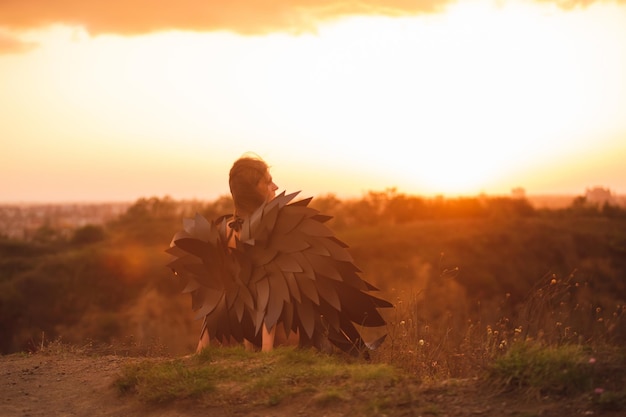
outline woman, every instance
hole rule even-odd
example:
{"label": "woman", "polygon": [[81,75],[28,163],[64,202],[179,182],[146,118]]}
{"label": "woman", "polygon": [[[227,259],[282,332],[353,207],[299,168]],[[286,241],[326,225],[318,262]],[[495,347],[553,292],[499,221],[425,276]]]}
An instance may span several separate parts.
{"label": "woman", "polygon": [[[273,181],[268,165],[260,158],[244,156],[235,161],[229,173],[229,186],[235,209],[233,221],[229,223],[230,230],[228,238],[228,246],[233,248],[237,245],[235,239],[243,222],[248,218],[263,204],[268,202],[274,198],[278,187]],[[262,337],[262,351],[268,351],[272,349],[276,330],[275,326],[270,333],[264,325]],[[197,347],[197,353],[210,343],[207,331],[203,331]],[[253,345],[246,339],[245,344],[248,349],[252,349]]]}
{"label": "woman", "polygon": [[250,216],[258,207],[274,198],[278,188],[274,182],[270,174],[268,165],[261,158],[243,157],[234,162],[229,174],[229,185],[231,194],[235,207],[235,219],[244,219]]}
{"label": "woman", "polygon": [[197,318],[204,318],[198,350],[208,345],[212,339],[226,344],[235,341],[257,346],[264,352],[273,348],[277,331],[284,331],[286,336],[294,335],[300,346],[310,346],[326,351],[332,345],[352,355],[364,355],[384,341],[385,335],[370,343],[364,342],[357,327],[384,327],[386,322],[377,309],[392,307],[391,303],[370,294],[377,289],[359,276],[360,270],[354,264],[345,244],[324,224],[329,218],[308,206],[311,198],[293,202],[297,193],[276,195],[277,188],[265,162],[259,158],[243,157],[233,163],[229,176],[229,185],[235,208],[234,214],[211,222],[199,215],[184,222],[184,230],[175,235],[168,252],[178,257],[168,265],[187,282],[186,291],[192,294],[192,308],[197,311]]}

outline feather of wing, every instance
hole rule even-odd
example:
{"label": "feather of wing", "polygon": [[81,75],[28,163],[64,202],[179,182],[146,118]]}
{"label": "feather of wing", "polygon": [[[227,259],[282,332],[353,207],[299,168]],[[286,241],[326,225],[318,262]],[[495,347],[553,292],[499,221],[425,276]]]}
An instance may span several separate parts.
{"label": "feather of wing", "polygon": [[[274,249],[280,252],[287,253],[300,252],[309,249],[310,245],[306,239],[304,234],[292,231],[290,233],[283,235],[276,233],[274,238],[272,240],[271,244]],[[275,237],[280,235],[280,238]]]}
{"label": "feather of wing", "polygon": [[309,249],[305,252],[309,253],[324,256],[331,256],[331,253],[327,247],[323,242],[323,240],[315,237],[307,236],[305,239],[309,246]]}
{"label": "feather of wing", "polygon": [[342,311],[342,304],[340,300],[336,289],[333,281],[327,279],[319,275],[315,282],[315,284],[321,299],[322,299],[329,304],[338,311]]}
{"label": "feather of wing", "polygon": [[209,270],[205,264],[195,264],[186,264],[185,270],[193,274],[196,281],[205,287],[210,288],[224,290],[224,287],[222,279],[216,279],[216,274]]}
{"label": "feather of wing", "polygon": [[337,262],[335,266],[339,272],[342,278],[342,281],[348,285],[362,291],[367,291],[371,290],[371,288],[366,281],[361,278],[358,274],[360,271],[353,263],[349,262]]}
{"label": "feather of wing", "polygon": [[330,305],[331,304],[320,302],[319,309],[322,319],[327,327],[331,327],[340,332],[340,321],[339,316],[340,312],[335,308]]}
{"label": "feather of wing", "polygon": [[332,231],[325,225],[314,220],[310,218],[306,218],[301,222],[299,227],[302,232],[306,234],[311,236],[324,237],[332,237],[333,235]]}
{"label": "feather of wing", "polygon": [[197,264],[201,265],[202,264],[201,260],[196,257],[190,256],[185,253],[183,256],[174,259],[166,265],[168,267],[178,273],[182,273],[187,270],[187,265]]}
{"label": "feather of wing", "polygon": [[211,225],[206,218],[197,213],[194,219],[194,236],[199,239],[206,241],[210,241],[212,237],[215,238],[216,236],[214,232],[214,228]]}
{"label": "feather of wing", "polygon": [[303,272],[303,268],[294,257],[287,254],[279,254],[274,261],[274,265],[279,269],[284,272],[293,272],[291,273],[299,272]]}
{"label": "feather of wing", "polygon": [[311,217],[311,218],[321,223],[325,223],[333,218],[333,216],[325,215],[321,214],[317,214]]}
{"label": "feather of wing", "polygon": [[255,234],[255,238],[258,239],[267,240],[275,227],[279,211],[278,205],[270,204],[272,205],[267,205],[263,211],[263,215],[259,224],[259,230]]}
{"label": "feather of wing", "polygon": [[297,312],[300,325],[302,329],[309,338],[313,337],[315,326],[315,317],[314,308],[306,298],[303,298],[302,303],[297,303],[295,304]]}
{"label": "feather of wing", "polygon": [[[308,206],[308,204],[312,201],[312,197],[309,197],[298,201],[291,204],[291,206]],[[294,196],[298,194],[299,192],[291,194],[290,195],[290,196]]]}
{"label": "feather of wing", "polygon": [[295,261],[299,264],[303,271],[302,275],[309,279],[314,280],[316,276],[315,271],[309,260],[305,255],[305,253],[301,252],[295,252],[291,254],[291,255]]}
{"label": "feather of wing", "polygon": [[201,288],[199,283],[197,281],[193,280],[189,280],[186,285],[182,291],[182,293],[192,293],[190,292],[195,291],[200,288]]}
{"label": "feather of wing", "polygon": [[305,256],[316,273],[316,275],[323,275],[329,278],[340,281],[342,280],[341,276],[336,268],[333,267],[332,259],[328,257],[318,255],[311,253],[305,253]]}
{"label": "feather of wing", "polygon": [[283,306],[284,302],[281,298],[270,295],[268,302],[267,308],[264,315],[264,322],[267,328],[271,330],[277,323],[283,312]]}
{"label": "feather of wing", "polygon": [[286,282],[289,288],[289,293],[292,298],[297,302],[301,302],[301,298],[300,291],[298,284],[297,285],[295,274],[292,272],[285,272],[284,274]]}
{"label": "feather of wing", "polygon": [[374,301],[375,297],[354,289],[342,283],[336,282],[336,288],[339,296],[343,301],[343,312],[350,320],[363,326],[375,327],[387,324],[378,311]]}
{"label": "feather of wing", "polygon": [[288,337],[293,328],[294,310],[294,303],[285,303],[283,307],[283,312],[281,317],[284,329],[287,337]]}
{"label": "feather of wing", "polygon": [[216,307],[223,302],[223,293],[216,293],[208,290],[203,292],[202,297],[202,305],[198,310],[194,319],[198,319],[207,316],[218,308]]}
{"label": "feather of wing", "polygon": [[266,310],[269,299],[269,293],[270,289],[269,282],[267,278],[260,280],[256,282],[256,292],[257,298],[256,296],[257,303],[256,307],[258,311],[263,312]]}
{"label": "feather of wing", "polygon": [[190,235],[192,235],[195,227],[195,223],[194,219],[188,218],[184,218],[183,221],[183,230]]}
{"label": "feather of wing", "polygon": [[306,275],[299,273],[294,274],[294,275],[302,297],[305,297],[314,303],[314,304],[319,305],[320,301],[317,286],[315,285],[315,281],[309,278]]}
{"label": "feather of wing", "polygon": [[284,236],[293,231],[296,227],[305,217],[305,213],[299,212],[292,210],[287,211],[289,212],[283,211],[281,215],[277,217],[274,232],[280,236]]}
{"label": "feather of wing", "polygon": [[278,254],[278,252],[275,248],[266,246],[256,245],[248,246],[247,253],[253,265],[264,265],[268,264],[274,260]]}
{"label": "feather of wing", "polygon": [[353,262],[353,258],[348,251],[345,246],[339,245],[335,240],[329,239],[321,239],[321,242],[325,247],[329,253],[332,258],[339,261],[349,262]]}
{"label": "feather of wing", "polygon": [[369,343],[365,342],[366,346],[371,350],[375,350],[383,343],[387,336],[386,334],[385,334],[380,337]]}
{"label": "feather of wing", "polygon": [[176,235],[172,240],[170,244],[170,247],[165,250],[165,252],[170,254],[176,257],[180,257],[186,255],[187,253],[183,250],[182,249],[177,247],[175,242],[180,239],[190,237],[187,233],[182,234],[180,232],[176,234]]}
{"label": "feather of wing", "polygon": [[192,237],[188,237],[175,240],[175,245],[179,248],[188,253],[201,258],[205,257],[209,253],[213,252],[215,248],[206,242]]}
{"label": "feather of wing", "polygon": [[[270,285],[270,297],[276,296],[284,301],[289,302],[291,299],[289,287],[287,283],[287,279],[282,268],[276,264],[272,264],[265,267],[268,271],[268,281]],[[292,271],[286,271],[289,272],[294,272]]]}

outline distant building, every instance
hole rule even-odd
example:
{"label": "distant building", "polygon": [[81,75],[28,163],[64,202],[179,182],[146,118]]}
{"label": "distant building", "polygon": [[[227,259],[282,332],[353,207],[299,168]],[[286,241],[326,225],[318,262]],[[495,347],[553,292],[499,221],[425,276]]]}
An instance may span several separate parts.
{"label": "distant building", "polygon": [[612,204],[616,204],[615,198],[610,190],[602,187],[597,186],[592,188],[588,188],[585,193],[585,198],[587,203],[597,205],[603,205],[607,203]]}

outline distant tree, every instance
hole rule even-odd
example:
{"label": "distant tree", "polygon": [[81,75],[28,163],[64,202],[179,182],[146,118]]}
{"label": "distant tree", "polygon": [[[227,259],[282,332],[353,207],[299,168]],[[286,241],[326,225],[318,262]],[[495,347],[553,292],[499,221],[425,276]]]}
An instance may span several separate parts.
{"label": "distant tree", "polygon": [[32,241],[43,244],[56,244],[65,242],[65,238],[60,230],[53,227],[47,222],[45,224],[37,228],[34,233],[32,237]]}
{"label": "distant tree", "polygon": [[93,225],[89,224],[91,225],[86,225],[75,230],[72,237],[70,242],[75,245],[85,245],[95,243],[104,240],[106,236],[105,232],[103,227],[97,225]]}
{"label": "distant tree", "polygon": [[395,193],[390,195],[385,208],[385,217],[394,223],[398,223],[401,224],[428,217],[428,208],[423,198],[408,195],[401,193]]}
{"label": "distant tree", "polygon": [[181,221],[180,208],[179,204],[171,198],[167,196],[161,199],[156,197],[146,198],[141,198],[128,208],[127,211],[107,225],[108,229],[126,238],[148,242],[156,243],[157,242],[168,241],[175,232]]}
{"label": "distant tree", "polygon": [[532,205],[524,198],[518,198],[499,197],[486,200],[487,209],[490,215],[512,217],[526,217],[534,214],[535,211]]}
{"label": "distant tree", "polygon": [[234,212],[234,204],[231,197],[229,195],[225,195],[219,197],[211,203],[205,205],[205,206],[200,213],[205,217],[212,220],[224,215],[233,214]]}
{"label": "distant tree", "polygon": [[589,202],[586,196],[578,196],[572,201],[571,205],[567,208],[566,212],[578,216],[595,216],[599,215],[599,209],[598,205],[593,203]]}
{"label": "distant tree", "polygon": [[485,208],[480,198],[472,197],[460,197],[456,199],[449,200],[443,204],[443,217],[465,218],[472,217],[481,217],[485,215]]}
{"label": "distant tree", "polygon": [[626,210],[622,209],[622,208],[616,205],[610,204],[609,202],[605,202],[602,206],[601,210],[601,214],[604,216],[611,218],[622,218],[626,217]]}

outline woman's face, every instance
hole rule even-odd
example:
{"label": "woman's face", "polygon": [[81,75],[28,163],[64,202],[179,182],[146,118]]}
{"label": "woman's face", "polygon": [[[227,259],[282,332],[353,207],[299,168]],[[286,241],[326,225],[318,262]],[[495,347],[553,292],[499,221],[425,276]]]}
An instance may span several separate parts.
{"label": "woman's face", "polygon": [[277,190],[278,189],[277,185],[273,181],[272,177],[270,174],[268,169],[263,178],[259,182],[257,186],[260,194],[265,196],[265,201],[267,202],[274,198]]}

